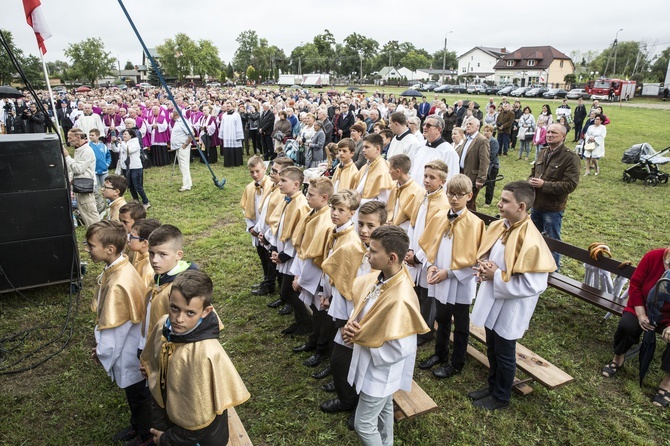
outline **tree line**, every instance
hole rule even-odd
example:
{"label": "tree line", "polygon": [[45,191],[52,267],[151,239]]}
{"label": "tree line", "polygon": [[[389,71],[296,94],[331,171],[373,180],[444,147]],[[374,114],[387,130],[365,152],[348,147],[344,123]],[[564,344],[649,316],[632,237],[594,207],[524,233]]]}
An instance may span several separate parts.
{"label": "tree line", "polygon": [[[162,73],[167,77],[182,82],[188,77],[196,76],[202,80],[234,80],[251,81],[276,80],[280,72],[297,74],[315,72],[328,73],[340,78],[366,78],[386,66],[407,68],[411,70],[426,68],[442,69],[445,49],[431,53],[410,43],[392,40],[382,45],[373,39],[354,31],[338,43],[330,30],[326,29],[311,40],[297,46],[287,55],[283,50],[251,30],[242,31],[236,39],[238,46],[231,61],[225,63],[219,56],[218,48],[209,40],[203,39],[196,41],[184,33],[180,33],[156,46]],[[655,45],[636,41],[626,41],[601,51],[575,51],[570,54],[581,77],[602,76],[632,78],[640,81],[663,82],[670,57],[670,47],[657,55],[652,55]],[[48,62],[47,67],[51,76],[66,81],[78,81],[93,84],[101,78],[116,73],[122,64],[108,52],[100,38],[88,38],[79,42],[70,44],[64,52],[69,61]],[[10,31],[2,30],[30,82],[39,87],[44,86],[40,59],[15,47]],[[10,84],[19,74],[4,53],[4,48],[0,48],[0,84]],[[457,68],[457,53],[446,50],[446,69]],[[133,69],[136,65],[127,60],[123,69]],[[576,77],[577,82],[584,80]]]}

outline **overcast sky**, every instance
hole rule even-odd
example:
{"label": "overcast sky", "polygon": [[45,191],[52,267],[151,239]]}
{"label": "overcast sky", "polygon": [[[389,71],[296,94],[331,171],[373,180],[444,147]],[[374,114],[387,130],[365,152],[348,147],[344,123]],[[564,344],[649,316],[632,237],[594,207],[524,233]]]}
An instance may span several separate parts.
{"label": "overcast sky", "polygon": [[[670,0],[615,0],[595,2],[557,1],[526,2],[518,1],[433,1],[419,2],[388,0],[339,0],[333,1],[283,0],[228,1],[214,0],[185,1],[175,0],[125,0],[125,5],[147,46],[151,49],[181,31],[195,40],[208,38],[218,47],[220,56],[226,63],[230,62],[237,48],[236,37],[244,30],[253,29],[271,45],[277,45],[289,56],[294,47],[311,40],[325,29],[330,29],[339,44],[350,33],[355,32],[377,40],[381,46],[390,40],[407,41],[432,53],[443,48],[445,33],[452,31],[448,36],[448,49],[460,55],[475,46],[504,47],[511,51],[521,46],[550,45],[568,55],[573,51],[602,50],[612,44],[618,29],[620,41],[644,41],[655,45],[655,54],[670,46]],[[67,60],[63,52],[68,45],[90,37],[100,37],[111,55],[120,59],[122,68],[128,59],[135,64],[141,63],[142,49],[118,2],[113,0],[42,0],[45,15],[53,36],[46,41],[46,61]],[[10,30],[18,47],[26,53],[38,54],[35,37],[26,22],[21,0],[3,0],[0,9],[0,28]]]}

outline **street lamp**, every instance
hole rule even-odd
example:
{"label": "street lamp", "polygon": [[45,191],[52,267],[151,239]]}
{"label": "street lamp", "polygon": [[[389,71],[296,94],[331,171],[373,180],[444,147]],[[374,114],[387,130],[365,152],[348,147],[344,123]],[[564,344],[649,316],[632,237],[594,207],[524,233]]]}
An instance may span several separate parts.
{"label": "street lamp", "polygon": [[446,71],[445,73],[446,68],[446,64],[447,44],[447,38],[448,34],[453,33],[453,31],[449,31],[445,34],[444,45],[443,59],[442,76],[442,83],[444,83],[445,79]]}
{"label": "street lamp", "polygon": [[614,57],[613,74],[616,74],[616,63],[617,59],[618,43],[618,33],[621,31],[623,31],[623,27],[622,29],[619,29],[615,35],[615,39],[613,43],[614,47]]}

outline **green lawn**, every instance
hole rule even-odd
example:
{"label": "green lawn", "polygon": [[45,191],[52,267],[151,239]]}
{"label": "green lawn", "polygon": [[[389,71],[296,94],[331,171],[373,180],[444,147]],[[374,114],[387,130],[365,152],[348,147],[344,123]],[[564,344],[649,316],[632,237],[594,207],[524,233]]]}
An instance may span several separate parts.
{"label": "green lawn", "polygon": [[[487,445],[564,444],[669,445],[669,411],[656,408],[648,401],[662,375],[658,366],[663,348],[657,348],[657,359],[642,388],[637,385],[637,360],[632,360],[614,380],[603,380],[598,371],[611,357],[611,339],[617,323],[616,317],[602,323],[603,311],[550,289],[543,295],[523,344],[572,375],[576,381],[551,392],[533,383],[534,392],[524,397],[514,396],[511,410],[493,414],[473,410],[465,394],[485,383],[487,369],[470,360],[463,373],[448,381],[436,381],[431,374],[417,369],[415,379],[441,408],[436,412],[396,425],[396,445],[483,444]],[[169,166],[147,170],[145,177],[146,189],[152,204],[149,215],[182,228],[186,239],[185,255],[213,277],[216,288],[215,306],[225,325],[221,340],[253,396],[237,409],[255,445],[300,445],[359,444],[356,435],[345,428],[345,415],[325,415],[318,410],[318,404],[332,395],[323,393],[301,362],[306,356],[293,354],[290,349],[303,341],[278,334],[290,321],[264,306],[271,299],[250,296],[249,286],[260,277],[260,265],[245,230],[238,199],[249,178],[244,168],[227,169],[215,164],[214,171],[229,180],[224,190],[216,189],[203,164],[192,165],[195,186],[192,192],[178,193],[180,174]],[[94,316],[87,309],[101,265],[88,265],[72,340],[65,351],[33,371],[0,377],[0,445],[106,445],[113,433],[127,424],[128,412],[123,394],[87,356],[93,345]],[[667,246],[668,184],[652,188],[622,182],[621,153],[633,144],[647,141],[659,150],[670,144],[665,129],[670,111],[604,105],[611,122],[606,142],[607,152],[598,177],[584,177],[568,204],[563,230],[564,240],[584,248],[596,240],[608,243],[616,259],[636,262],[650,248]],[[67,286],[56,286],[15,294],[0,295],[0,339],[20,330],[44,324],[62,325],[68,301]],[[0,368],[58,331],[47,327],[26,338],[24,342],[0,341]],[[505,181],[526,178],[531,166],[511,155],[500,162]],[[563,272],[579,279],[584,269],[575,261],[564,261]],[[433,344],[419,348],[418,359],[431,355]],[[77,228],[77,235],[81,241],[84,229]]]}

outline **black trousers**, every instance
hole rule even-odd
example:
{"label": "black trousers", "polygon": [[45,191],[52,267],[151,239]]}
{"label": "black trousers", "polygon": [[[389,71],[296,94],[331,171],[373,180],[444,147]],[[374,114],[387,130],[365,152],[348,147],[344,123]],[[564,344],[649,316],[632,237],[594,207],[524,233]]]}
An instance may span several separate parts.
{"label": "black trousers", "polygon": [[273,290],[275,289],[275,285],[277,277],[277,270],[274,263],[273,264],[271,260],[269,251],[259,244],[256,248],[258,257],[259,257],[263,271],[264,276],[262,284]]}
{"label": "black trousers", "polygon": [[[211,138],[208,134],[204,134],[201,138],[201,143],[202,141],[204,147],[202,149],[208,163],[212,164],[218,162],[218,155],[216,150],[216,146],[213,146],[211,142]],[[201,156],[198,155],[200,159],[200,163],[204,164],[205,163]],[[197,151],[194,153],[198,153]]]}
{"label": "black trousers", "polygon": [[280,296],[282,300],[292,306],[294,310],[294,314],[296,322],[301,325],[311,326],[312,322],[312,319],[307,308],[299,297],[300,292],[293,290],[292,283],[295,276],[279,273],[282,276]]}
{"label": "black trousers", "polygon": [[472,198],[466,203],[466,207],[472,212],[476,211],[476,200],[479,192],[481,188],[476,187],[476,186],[473,181],[473,183]]}
{"label": "black trousers", "polygon": [[347,378],[352,357],[353,349],[349,348],[337,343],[333,343],[333,348],[330,363],[331,371],[335,388],[338,398],[343,404],[352,408],[356,407],[358,400],[358,395],[355,389],[348,383]]}
{"label": "black trousers", "polygon": [[150,430],[152,426],[151,399],[151,394],[145,379],[139,382],[124,388],[128,404],[131,412],[130,423],[143,441],[151,437]]}
{"label": "black trousers", "polygon": [[494,397],[500,401],[509,402],[511,398],[511,391],[514,380],[516,369],[516,340],[508,340],[503,338],[492,330],[486,328],[487,357],[490,365],[488,379],[489,390]]}
{"label": "black trousers", "polygon": [[312,309],[312,318],[313,330],[309,337],[308,343],[316,346],[316,352],[323,355],[328,355],[331,351],[335,334],[337,329],[336,328],[332,317],[328,315],[327,310],[317,310],[316,306],[313,303],[310,308]]}
{"label": "black trousers", "polygon": [[249,134],[251,141],[252,145],[253,143],[254,154],[262,154],[263,152],[260,139],[260,135],[258,129],[251,129],[250,131],[249,129]]}
{"label": "black trousers", "polygon": [[[620,355],[625,354],[632,346],[639,343],[643,331],[639,324],[638,318],[630,312],[624,312],[620,320],[614,336],[614,355]],[[666,344],[664,352],[662,356],[661,370],[670,373],[670,344]],[[656,333],[662,333],[666,325],[659,324],[656,328]]]}
{"label": "black trousers", "polygon": [[465,304],[443,304],[436,300],[436,315],[435,319],[438,324],[436,333],[435,354],[445,361],[449,359],[449,337],[451,330],[453,316],[454,334],[454,346],[451,358],[451,365],[459,371],[464,367],[469,335],[469,305]]}
{"label": "black trousers", "polygon": [[434,325],[436,313],[435,299],[431,297],[428,297],[428,289],[416,285],[415,290],[419,300],[421,314],[431,331],[427,333],[418,335],[419,338],[425,340],[432,340],[434,336]]}
{"label": "black trousers", "polygon": [[494,181],[497,176],[499,171],[499,167],[490,166],[488,171],[485,195],[485,204],[492,204],[493,196],[495,188],[495,181]]}
{"label": "black trousers", "polygon": [[581,138],[581,136],[583,125],[583,121],[575,121],[574,124],[574,129],[575,133],[574,136],[574,140],[577,141]]}

